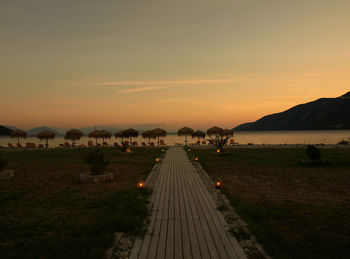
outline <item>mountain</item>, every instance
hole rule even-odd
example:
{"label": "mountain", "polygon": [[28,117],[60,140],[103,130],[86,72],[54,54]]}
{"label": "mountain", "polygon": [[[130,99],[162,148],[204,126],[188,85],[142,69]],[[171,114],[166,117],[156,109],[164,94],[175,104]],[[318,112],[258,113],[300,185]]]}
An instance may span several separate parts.
{"label": "mountain", "polygon": [[48,127],[42,126],[43,127],[38,127],[31,129],[27,131],[28,136],[35,136],[40,132],[46,130],[54,132],[55,134],[59,134],[58,133],[57,131],[53,129]]}
{"label": "mountain", "polygon": [[12,131],[13,130],[9,128],[4,126],[0,125],[0,135],[10,135]]}
{"label": "mountain", "polygon": [[283,112],[265,116],[262,118],[254,122],[246,123],[240,125],[233,129],[236,131],[272,131],[295,130],[341,130],[350,129],[350,92],[336,98],[323,98],[307,103],[295,106],[288,110]]}

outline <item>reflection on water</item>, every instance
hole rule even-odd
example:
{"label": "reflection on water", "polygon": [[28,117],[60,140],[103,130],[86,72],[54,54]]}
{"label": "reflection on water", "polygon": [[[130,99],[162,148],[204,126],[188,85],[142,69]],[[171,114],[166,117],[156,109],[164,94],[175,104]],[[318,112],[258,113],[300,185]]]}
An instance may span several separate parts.
{"label": "reflection on water", "polygon": [[[257,144],[322,144],[335,144],[344,139],[350,139],[350,129],[345,131],[284,131],[276,132],[278,131],[268,132],[235,132],[234,137],[235,141],[241,144],[246,144],[250,143]],[[177,143],[184,144],[184,137],[179,137],[176,135],[169,134],[165,139],[165,143],[168,145],[174,145]],[[49,145],[52,147],[56,147],[65,142],[63,136],[58,136],[54,139],[49,140]],[[0,137],[0,146],[7,147],[8,142],[14,144],[18,141],[16,138]],[[26,139],[20,139],[20,143],[32,142],[39,144],[45,144],[45,140],[41,141],[34,137],[30,137]],[[89,139],[88,137],[84,136],[76,144],[87,144],[88,140],[92,140],[95,143],[94,139]],[[137,141],[139,145],[143,142],[147,143],[149,141],[141,137],[133,138],[133,141]],[[110,139],[106,139],[105,142],[112,144],[116,142],[120,143],[121,139],[116,139],[113,137]],[[189,138],[189,143],[195,143],[197,139],[193,139]],[[99,140],[100,144],[103,141]],[[155,142],[157,141],[153,140],[151,141]]]}

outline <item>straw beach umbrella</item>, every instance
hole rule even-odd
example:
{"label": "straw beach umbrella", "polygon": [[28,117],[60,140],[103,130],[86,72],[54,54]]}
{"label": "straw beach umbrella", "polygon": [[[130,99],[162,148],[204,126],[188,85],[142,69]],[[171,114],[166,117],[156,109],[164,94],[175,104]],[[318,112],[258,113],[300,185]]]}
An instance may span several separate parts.
{"label": "straw beach umbrella", "polygon": [[148,144],[150,144],[151,137],[153,139],[155,139],[156,138],[152,131],[153,130],[148,130],[142,133],[142,137],[145,139],[148,139]]}
{"label": "straw beach umbrella", "polygon": [[194,132],[193,129],[192,129],[188,127],[184,127],[179,130],[178,131],[178,136],[185,136],[185,144],[187,147],[187,136],[191,136],[193,133]]}
{"label": "straw beach umbrella", "polygon": [[51,131],[47,130],[44,130],[37,134],[37,138],[41,140],[45,139],[46,141],[46,148],[48,148],[48,139],[54,139],[55,137],[55,133]]}
{"label": "straw beach umbrella", "polygon": [[152,133],[157,139],[158,146],[160,145],[159,138],[162,137],[166,137],[167,132],[165,130],[158,128],[155,129],[154,130],[153,128]]}
{"label": "straw beach umbrella", "polygon": [[107,138],[111,138],[112,135],[109,131],[105,130],[101,130],[100,132],[100,136],[102,139],[104,143],[104,139]]}
{"label": "straw beach umbrella", "polygon": [[96,145],[98,144],[97,140],[99,139],[97,138],[101,138],[101,132],[99,130],[95,130],[91,132],[88,134],[89,139],[90,138],[95,138],[96,144]]}
{"label": "straw beach umbrella", "polygon": [[221,136],[224,132],[224,129],[223,129],[219,127],[215,126],[207,130],[207,135],[210,136],[217,135]]}
{"label": "straw beach umbrella", "polygon": [[139,134],[137,130],[130,128],[124,131],[124,135],[130,138],[130,144],[132,141],[132,137],[138,137]]}
{"label": "straw beach umbrella", "polygon": [[13,138],[17,138],[18,140],[18,142],[17,142],[19,145],[19,138],[25,138],[27,137],[27,133],[24,131],[17,129],[13,131],[12,131],[10,135],[12,139]]}
{"label": "straw beach umbrella", "polygon": [[198,130],[196,131],[192,134],[192,138],[193,138],[197,137],[198,139],[199,144],[200,142],[200,138],[204,139],[206,135],[206,133],[202,131]]}
{"label": "straw beach umbrella", "polygon": [[115,138],[121,138],[121,142],[123,143],[123,140],[125,136],[124,133],[124,131],[120,131],[115,133]]}
{"label": "straw beach umbrella", "polygon": [[224,129],[222,134],[224,135],[222,136],[231,136],[232,138],[233,134],[233,130],[231,129],[232,130],[228,129]]}
{"label": "straw beach umbrella", "polygon": [[80,139],[81,138],[83,134],[82,135],[82,131],[76,129],[72,129],[67,131],[64,138],[67,139],[72,140],[72,146],[75,146],[75,141]]}

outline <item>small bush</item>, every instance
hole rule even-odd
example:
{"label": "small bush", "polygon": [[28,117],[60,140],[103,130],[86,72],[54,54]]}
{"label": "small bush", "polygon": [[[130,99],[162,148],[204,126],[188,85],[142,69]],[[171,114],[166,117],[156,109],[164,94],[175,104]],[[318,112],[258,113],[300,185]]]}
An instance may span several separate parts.
{"label": "small bush", "polygon": [[349,141],[345,140],[342,140],[336,144],[343,145],[348,145],[349,143]]}
{"label": "small bush", "polygon": [[128,148],[131,152],[131,149],[129,145],[124,142],[122,142],[121,145],[121,151],[123,152],[127,152]]}
{"label": "small bush", "polygon": [[97,149],[87,155],[84,160],[88,164],[90,168],[90,172],[94,175],[99,175],[103,174],[104,171],[107,166],[109,165],[110,161],[110,160],[105,159],[105,155],[102,153],[100,149]]}
{"label": "small bush", "polygon": [[306,155],[308,156],[310,160],[317,160],[321,158],[321,154],[319,149],[316,146],[312,145],[307,145],[306,151]]}
{"label": "small bush", "polygon": [[3,160],[5,159],[0,158],[0,171],[8,164],[8,160]]}

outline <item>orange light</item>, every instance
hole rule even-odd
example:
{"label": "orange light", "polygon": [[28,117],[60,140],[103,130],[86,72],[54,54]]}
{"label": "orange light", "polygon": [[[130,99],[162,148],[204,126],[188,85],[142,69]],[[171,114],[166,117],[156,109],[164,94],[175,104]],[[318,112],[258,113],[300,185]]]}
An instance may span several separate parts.
{"label": "orange light", "polygon": [[188,152],[191,152],[191,149],[188,149]]}
{"label": "orange light", "polygon": [[222,186],[222,181],[220,180],[216,180],[215,183],[215,187],[216,189],[220,189]]}
{"label": "orange light", "polygon": [[197,157],[195,157],[195,161],[199,161],[199,158]]}
{"label": "orange light", "polygon": [[164,154],[165,150],[164,149],[161,150]]}
{"label": "orange light", "polygon": [[156,162],[160,162],[160,158],[156,158],[155,160]]}
{"label": "orange light", "polygon": [[128,147],[126,150],[127,153],[130,153],[131,151],[130,147],[129,149]]}
{"label": "orange light", "polygon": [[144,189],[146,184],[145,183],[143,180],[139,180],[141,181],[138,181],[137,186],[137,188],[141,190]]}
{"label": "orange light", "polygon": [[219,149],[217,149],[217,153],[220,153],[222,151]]}

